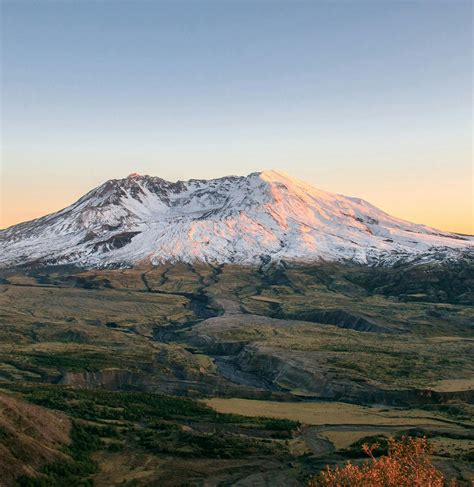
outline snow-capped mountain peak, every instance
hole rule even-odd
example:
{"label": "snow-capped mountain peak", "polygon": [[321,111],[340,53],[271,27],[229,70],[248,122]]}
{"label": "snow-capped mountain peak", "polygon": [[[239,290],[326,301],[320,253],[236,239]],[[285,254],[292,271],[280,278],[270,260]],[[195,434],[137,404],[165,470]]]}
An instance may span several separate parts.
{"label": "snow-capped mountain peak", "polygon": [[267,170],[245,176],[231,176],[209,180],[192,179],[187,181],[170,182],[160,178],[132,173],[127,178],[110,180],[89,192],[72,205],[56,213],[0,231],[0,266],[31,263],[74,263],[86,266],[132,265],[141,262],[158,263],[170,261],[256,264],[268,260],[286,261],[351,260],[362,263],[391,263],[401,259],[411,259],[422,256],[445,255],[452,257],[474,251],[474,239],[407,222],[389,215],[364,200],[326,192],[281,172]]}

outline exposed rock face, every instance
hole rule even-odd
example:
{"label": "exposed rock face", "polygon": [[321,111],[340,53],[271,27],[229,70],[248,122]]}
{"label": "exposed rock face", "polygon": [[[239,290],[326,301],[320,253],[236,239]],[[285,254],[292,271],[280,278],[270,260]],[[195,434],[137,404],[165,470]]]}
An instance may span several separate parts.
{"label": "exposed rock face", "polygon": [[288,318],[327,324],[331,324],[340,327],[364,332],[387,333],[397,333],[395,329],[380,325],[365,317],[356,315],[343,309],[336,309],[332,310],[312,310],[305,312],[298,313],[295,315],[288,316]]}
{"label": "exposed rock face", "polygon": [[191,397],[204,395],[237,396],[259,399],[274,397],[279,398],[285,398],[286,394],[281,394],[277,391],[267,391],[258,387],[258,384],[254,385],[246,383],[239,384],[228,380],[220,374],[194,374],[183,370],[181,374],[164,374],[155,372],[151,374],[136,372],[124,369],[105,369],[93,372],[66,372],[58,379],[53,380],[59,384],[84,389],[131,390],[165,393]]}
{"label": "exposed rock face", "polygon": [[394,218],[363,200],[322,191],[286,175],[271,170],[242,177],[231,176],[212,180],[192,180],[173,183],[158,178],[133,174],[124,179],[109,181],[88,193],[72,205],[56,213],[0,231],[0,266],[32,264],[76,264],[87,267],[130,266],[142,262],[195,262],[259,264],[274,261],[308,262],[321,260],[348,261],[373,264],[393,264],[398,261],[459,259],[462,255],[474,253],[474,238],[446,232]]}
{"label": "exposed rock face", "polygon": [[[437,392],[433,390],[427,389],[389,387],[375,381],[360,378],[355,380],[329,364],[330,356],[317,350],[301,350],[283,346],[269,346],[262,339],[263,334],[274,336],[281,332],[282,336],[293,327],[309,326],[314,327],[323,327],[327,324],[369,333],[399,334],[401,330],[376,324],[367,319],[355,316],[342,310],[324,311],[312,315],[313,321],[309,321],[277,319],[259,315],[237,312],[234,305],[232,312],[207,319],[187,330],[178,331],[169,335],[168,339],[189,343],[208,355],[213,357],[219,374],[232,383],[247,388],[254,388],[293,398],[303,397],[345,401],[364,404],[376,403],[401,406],[431,403],[444,403],[454,399],[459,399],[472,403],[474,399],[474,391]],[[252,332],[254,328],[260,329],[254,340]],[[318,316],[322,319],[317,323]]]}
{"label": "exposed rock face", "polygon": [[145,376],[128,370],[120,369],[103,369],[103,370],[92,372],[87,371],[81,372],[65,372],[59,380],[58,384],[88,389],[101,388],[112,390],[131,389],[138,389],[146,387],[147,383]]}

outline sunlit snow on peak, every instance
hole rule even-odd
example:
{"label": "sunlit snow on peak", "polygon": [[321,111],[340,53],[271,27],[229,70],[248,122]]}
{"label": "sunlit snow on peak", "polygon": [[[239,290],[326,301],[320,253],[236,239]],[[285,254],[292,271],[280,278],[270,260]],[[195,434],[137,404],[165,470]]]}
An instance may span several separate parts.
{"label": "sunlit snow on peak", "polygon": [[323,191],[279,171],[267,170],[245,176],[229,176],[211,180],[193,179],[186,181],[170,182],[157,177],[143,176],[134,173],[123,179],[111,180],[88,193],[71,206],[54,214],[0,231],[0,265],[16,265],[34,261],[48,263],[75,263],[87,266],[130,265],[145,261],[153,263],[181,261],[185,262],[200,261],[218,263],[256,264],[267,260],[286,261],[349,260],[361,263],[389,263],[421,256],[449,255],[454,258],[466,252],[474,253],[474,240],[401,220],[387,214],[363,200]]}

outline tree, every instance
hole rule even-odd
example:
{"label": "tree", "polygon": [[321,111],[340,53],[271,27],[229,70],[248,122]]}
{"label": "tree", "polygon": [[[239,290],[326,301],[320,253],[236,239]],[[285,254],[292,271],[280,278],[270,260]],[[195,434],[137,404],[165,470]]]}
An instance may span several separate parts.
{"label": "tree", "polygon": [[380,445],[376,443],[370,445],[364,444],[362,449],[371,459],[358,466],[349,462],[343,467],[336,467],[332,469],[328,466],[320,475],[309,482],[309,487],[442,487],[446,484],[443,474],[432,464],[430,459],[431,449],[426,438],[403,437],[401,440],[389,439],[388,454],[376,459],[372,452]]}

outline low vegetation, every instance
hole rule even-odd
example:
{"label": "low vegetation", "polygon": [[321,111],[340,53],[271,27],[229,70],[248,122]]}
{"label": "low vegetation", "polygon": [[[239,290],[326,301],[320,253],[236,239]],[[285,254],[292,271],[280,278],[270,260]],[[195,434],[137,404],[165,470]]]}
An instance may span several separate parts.
{"label": "low vegetation", "polygon": [[64,414],[42,408],[0,391],[0,485],[11,485],[15,479],[24,475],[34,475],[40,472],[47,465],[67,459],[64,450],[70,447],[71,420]]}
{"label": "low vegetation", "polygon": [[366,444],[362,446],[363,451],[370,457],[370,461],[366,461],[361,465],[355,465],[349,462],[343,467],[328,468],[314,479],[309,482],[309,487],[429,487],[443,487],[445,483],[444,474],[434,466],[430,458],[431,449],[426,438],[417,438],[405,437],[400,440],[388,439],[388,453],[378,458],[375,456],[379,447],[379,443]]}
{"label": "low vegetation", "polygon": [[97,463],[92,460],[91,454],[99,449],[101,445],[100,437],[95,427],[75,422],[71,431],[71,444],[63,450],[67,457],[45,466],[41,469],[37,477],[23,476],[16,481],[20,487],[61,487],[65,485],[92,486],[93,482],[90,476],[98,470]]}
{"label": "low vegetation", "polygon": [[19,481],[21,486],[35,487],[69,485],[90,485],[98,467],[92,456],[97,451],[120,452],[124,450],[185,459],[240,459],[254,456],[276,458],[289,455],[283,441],[292,437],[299,424],[293,420],[258,417],[251,418],[234,414],[222,414],[194,400],[164,395],[135,392],[91,391],[55,386],[17,386],[10,387],[13,391],[27,401],[48,409],[62,411],[73,419],[72,442],[64,451],[66,457],[44,467],[41,471],[41,475],[35,478],[24,476]]}

